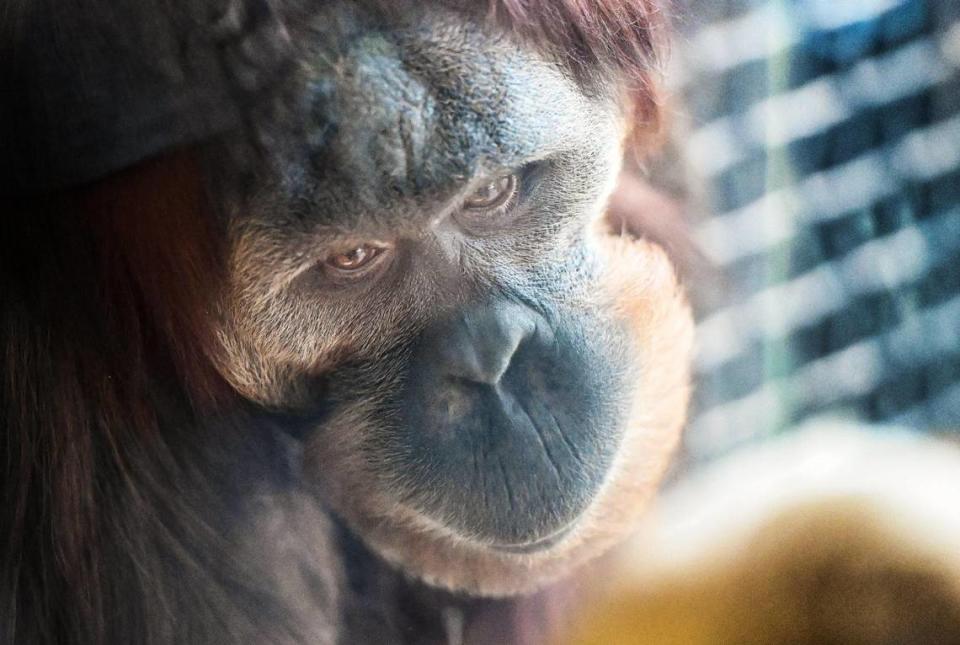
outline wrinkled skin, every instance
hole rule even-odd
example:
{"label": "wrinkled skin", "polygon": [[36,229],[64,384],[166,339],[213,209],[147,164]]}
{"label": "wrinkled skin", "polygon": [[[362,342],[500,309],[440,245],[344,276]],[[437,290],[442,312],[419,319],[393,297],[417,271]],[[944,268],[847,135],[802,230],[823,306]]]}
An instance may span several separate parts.
{"label": "wrinkled skin", "polygon": [[[342,4],[316,20],[315,46],[300,71],[307,135],[277,147],[267,182],[235,209],[230,221],[233,282],[224,317],[225,374],[248,397],[276,407],[322,407],[323,423],[306,438],[307,475],[313,491],[385,558],[430,583],[474,593],[501,594],[533,589],[610,545],[642,506],[672,449],[682,418],[686,391],[687,315],[666,259],[655,247],[611,248],[597,224],[618,172],[626,126],[623,100],[611,83],[588,95],[545,56],[455,15],[433,10],[381,28],[376,18]],[[377,268],[355,280],[331,274],[324,260],[368,243],[388,248]],[[478,188],[512,173],[517,187],[506,207],[478,212],[465,205]]]}

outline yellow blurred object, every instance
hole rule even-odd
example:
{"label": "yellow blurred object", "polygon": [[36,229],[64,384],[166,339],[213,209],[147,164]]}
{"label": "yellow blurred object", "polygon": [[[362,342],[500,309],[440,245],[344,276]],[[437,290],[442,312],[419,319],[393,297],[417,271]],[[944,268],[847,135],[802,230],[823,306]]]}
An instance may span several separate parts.
{"label": "yellow blurred object", "polygon": [[657,645],[906,644],[931,645],[960,643],[960,451],[952,444],[901,433],[873,433],[840,427],[805,431],[732,456],[689,477],[663,496],[644,530],[620,557],[606,595],[586,611],[565,645]]}

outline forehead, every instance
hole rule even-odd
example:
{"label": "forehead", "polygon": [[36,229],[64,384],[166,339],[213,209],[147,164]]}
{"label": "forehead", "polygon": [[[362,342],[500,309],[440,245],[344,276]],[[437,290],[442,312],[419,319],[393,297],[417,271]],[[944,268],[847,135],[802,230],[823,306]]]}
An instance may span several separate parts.
{"label": "forehead", "polygon": [[478,177],[513,170],[527,163],[560,155],[581,155],[585,164],[616,136],[616,103],[599,91],[587,96],[560,66],[540,52],[468,16],[437,7],[425,12],[414,9],[387,12],[365,9],[353,3],[338,3],[327,6],[311,24],[300,70],[299,103],[303,111],[304,133],[283,152],[284,188],[317,218],[341,225],[369,220],[393,224],[409,223],[428,204],[439,205],[454,198]]}

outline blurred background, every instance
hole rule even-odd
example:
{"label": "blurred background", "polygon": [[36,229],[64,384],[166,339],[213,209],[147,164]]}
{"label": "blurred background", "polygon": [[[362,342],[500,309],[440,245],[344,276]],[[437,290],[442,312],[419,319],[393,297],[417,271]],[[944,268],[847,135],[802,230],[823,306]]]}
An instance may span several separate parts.
{"label": "blurred background", "polygon": [[960,0],[677,0],[674,43],[667,74],[670,139],[664,157],[650,162],[649,179],[685,204],[697,251],[685,272],[698,323],[693,409],[680,459],[641,531],[613,569],[626,580],[569,641],[578,645],[659,645],[960,643],[960,388]]}
{"label": "blurred background", "polygon": [[689,458],[712,457],[749,440],[779,434],[817,415],[837,415],[860,421],[890,423],[934,431],[960,430],[960,1],[947,0],[680,0],[676,10],[678,31],[668,75],[674,97],[673,124],[698,197],[692,200],[694,234],[712,278],[691,281],[699,323],[695,412],[685,439]]}

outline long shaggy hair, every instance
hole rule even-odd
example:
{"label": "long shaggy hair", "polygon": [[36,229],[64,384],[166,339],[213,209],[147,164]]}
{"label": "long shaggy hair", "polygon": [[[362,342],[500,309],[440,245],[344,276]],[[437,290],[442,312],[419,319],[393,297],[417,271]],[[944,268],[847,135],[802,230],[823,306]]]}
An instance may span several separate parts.
{"label": "long shaggy hair", "polygon": [[[156,505],[169,481],[188,481],[170,448],[185,435],[191,418],[208,414],[229,395],[213,370],[204,348],[210,347],[208,311],[201,303],[214,296],[221,274],[209,219],[201,206],[202,190],[195,165],[183,154],[152,161],[89,188],[12,208],[0,221],[0,283],[4,294],[0,316],[0,424],[0,595],[0,624],[14,633],[0,633],[3,642],[31,642],[60,638],[71,632],[78,641],[96,640],[109,614],[112,590],[105,587],[111,572],[145,546],[128,541],[137,529],[120,523],[124,514],[134,513],[144,525],[162,524]],[[47,626],[48,634],[22,633],[15,617],[22,613],[31,616],[31,624]],[[176,409],[179,423],[161,417],[161,411]],[[133,587],[150,582],[136,575]]]}
{"label": "long shaggy hair", "polygon": [[669,21],[665,3],[652,0],[490,0],[489,9],[491,18],[524,37],[549,48],[566,64],[580,82],[588,86],[597,80],[598,71],[613,72],[626,87],[634,108],[634,134],[640,144],[658,132],[660,121],[658,78],[666,50]]}

